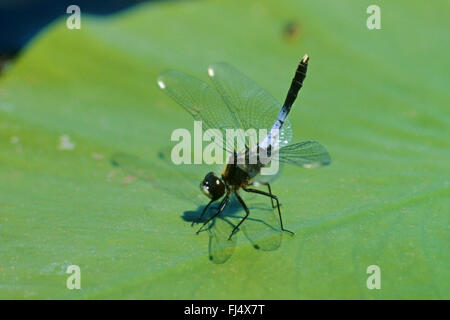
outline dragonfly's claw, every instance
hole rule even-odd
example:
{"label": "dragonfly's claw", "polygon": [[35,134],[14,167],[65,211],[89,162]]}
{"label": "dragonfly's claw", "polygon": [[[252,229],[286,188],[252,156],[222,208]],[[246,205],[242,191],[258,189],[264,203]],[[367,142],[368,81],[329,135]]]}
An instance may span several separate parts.
{"label": "dragonfly's claw", "polygon": [[233,240],[232,239],[232,238],[236,232],[234,231],[229,235],[228,240],[229,241]]}
{"label": "dragonfly's claw", "polygon": [[289,230],[282,228],[281,230],[288,233],[292,235],[292,236],[296,234],[295,233]]}
{"label": "dragonfly's claw", "polygon": [[198,235],[202,230],[203,232],[204,225],[203,225],[196,231],[196,235]]}

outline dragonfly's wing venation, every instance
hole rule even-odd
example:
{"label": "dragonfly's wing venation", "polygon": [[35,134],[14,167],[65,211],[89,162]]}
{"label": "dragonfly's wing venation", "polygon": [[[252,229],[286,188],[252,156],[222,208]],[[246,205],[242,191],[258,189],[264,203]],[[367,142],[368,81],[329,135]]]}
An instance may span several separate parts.
{"label": "dragonfly's wing venation", "polygon": [[[208,74],[228,107],[234,113],[239,126],[242,130],[254,129],[256,130],[265,129],[268,134],[281,109],[281,105],[270,94],[240,72],[231,66],[225,63],[214,63],[208,69]],[[280,131],[279,142],[280,147],[288,144],[292,138],[292,129],[289,120],[287,120]],[[259,138],[257,140],[261,140],[265,137]]]}
{"label": "dragonfly's wing venation", "polygon": [[221,96],[217,91],[206,83],[184,73],[172,70],[169,70],[162,73],[158,79],[158,84],[162,90],[166,92],[169,96],[184,108],[195,120],[202,121],[203,130],[214,129],[219,130],[222,136],[221,138],[215,136],[214,141],[227,151],[233,152],[234,146],[230,141],[228,146],[224,143],[226,139],[226,130],[238,128],[239,124],[230,108],[226,105]]}
{"label": "dragonfly's wing venation", "polygon": [[152,162],[148,162],[130,154],[119,152],[111,155],[111,164],[132,177],[143,180],[149,183],[154,187],[162,190],[168,195],[176,196],[181,199],[186,199],[197,205],[203,204],[203,197],[199,191],[198,181],[201,176],[199,172],[204,172],[205,168],[196,170],[196,166],[190,166],[190,171],[182,170],[182,166],[176,166],[165,160],[160,159]]}
{"label": "dragonfly's wing venation", "polygon": [[[249,176],[252,181],[255,185],[268,183],[272,182],[279,177],[282,168],[284,164],[290,164],[306,168],[313,168],[328,165],[331,161],[330,156],[324,146],[315,141],[306,141],[285,146],[281,148],[275,153],[271,155],[270,162],[265,164],[265,165],[258,161],[256,164],[250,164],[247,160],[238,166],[244,170]],[[267,171],[263,173],[261,172],[264,167]]]}
{"label": "dragonfly's wing venation", "polygon": [[279,161],[283,163],[291,164],[302,167],[307,168],[311,168],[323,166],[330,164],[331,160],[330,156],[327,150],[319,143],[315,141],[306,141],[304,142],[297,143],[282,147],[279,151]]}

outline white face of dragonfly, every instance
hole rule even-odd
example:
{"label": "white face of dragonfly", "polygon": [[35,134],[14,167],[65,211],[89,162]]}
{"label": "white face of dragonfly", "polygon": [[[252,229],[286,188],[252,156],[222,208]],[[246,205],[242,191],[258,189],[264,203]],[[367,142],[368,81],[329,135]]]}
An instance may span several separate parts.
{"label": "white face of dragonfly", "polygon": [[210,193],[209,188],[211,188],[207,185],[202,184],[204,185],[201,186],[201,190],[203,193],[204,194],[209,197],[210,197]]}

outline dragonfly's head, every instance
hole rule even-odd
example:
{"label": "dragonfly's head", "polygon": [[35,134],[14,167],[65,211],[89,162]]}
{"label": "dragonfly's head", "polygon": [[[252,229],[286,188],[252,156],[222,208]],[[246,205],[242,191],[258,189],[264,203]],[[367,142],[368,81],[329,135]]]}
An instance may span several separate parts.
{"label": "dragonfly's head", "polygon": [[223,181],[212,172],[209,172],[205,177],[201,183],[200,186],[201,191],[212,200],[216,200],[220,198],[224,195],[225,191],[225,185]]}

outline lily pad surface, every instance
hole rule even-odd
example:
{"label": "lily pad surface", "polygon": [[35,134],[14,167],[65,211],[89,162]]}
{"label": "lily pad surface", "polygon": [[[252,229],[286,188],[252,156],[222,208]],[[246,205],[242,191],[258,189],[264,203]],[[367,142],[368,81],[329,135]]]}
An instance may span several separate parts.
{"label": "lily pad surface", "polygon": [[[450,298],[449,281],[450,131],[448,59],[449,1],[377,1],[381,11],[381,30],[368,30],[366,9],[372,1],[230,1],[179,1],[144,4],[105,19],[82,14],[81,30],[68,30],[63,17],[41,32],[0,79],[0,298],[53,299],[125,298],[130,299],[363,299]],[[171,133],[178,128],[193,129],[192,117],[160,91],[155,80],[166,69],[176,69],[206,81],[208,64],[224,61],[242,71],[282,103],[297,65],[306,52],[310,57],[307,78],[289,117],[294,131],[293,142],[319,140],[331,154],[332,165],[312,170],[286,166],[271,190],[281,199],[285,227],[295,232],[294,238],[284,234],[272,247],[263,233],[262,237],[270,251],[252,244],[252,223],[238,233],[225,263],[211,263],[208,247],[223,234],[196,233],[190,222],[209,200],[197,188],[206,173],[214,169],[206,165],[175,167],[166,162],[171,146]],[[139,159],[134,173],[115,166],[111,158],[118,152]],[[81,290],[68,290],[66,269],[73,264],[81,269]],[[381,270],[381,289],[367,289],[368,267],[376,264]],[[217,220],[221,228],[226,228],[225,220]]]}

